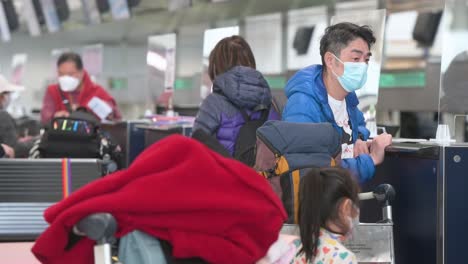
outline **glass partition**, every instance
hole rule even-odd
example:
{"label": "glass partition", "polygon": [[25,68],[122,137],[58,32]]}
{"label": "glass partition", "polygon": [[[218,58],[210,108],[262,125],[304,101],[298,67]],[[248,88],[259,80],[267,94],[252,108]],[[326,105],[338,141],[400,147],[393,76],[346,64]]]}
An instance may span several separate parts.
{"label": "glass partition", "polygon": [[157,101],[157,103],[167,107],[172,103],[172,97],[174,92],[175,74],[176,44],[176,36],[175,32],[170,34],[158,35],[150,36],[148,39],[148,49],[146,57],[146,61],[148,69],[148,100],[151,102]]}
{"label": "glass partition", "polygon": [[[25,69],[27,65],[28,59],[28,53],[18,53],[13,55],[11,65],[11,75],[10,79],[12,83],[17,84],[15,85],[23,86],[25,74]],[[21,104],[18,104],[18,100],[20,97],[21,92],[17,91],[10,94],[10,103],[7,109],[10,114],[15,118],[19,118],[25,115],[24,107],[21,106]]]}
{"label": "glass partition", "polygon": [[[435,140],[442,140],[444,144],[449,142],[449,131],[451,141],[465,142],[466,126],[466,115],[468,111],[468,19],[466,15],[468,8],[468,2],[457,0],[447,0],[442,21],[442,31],[443,37],[441,63],[441,81],[439,95],[439,126]],[[443,137],[444,133],[448,137]]]}
{"label": "glass partition", "polygon": [[293,71],[306,67],[313,64],[321,64],[320,47],[320,40],[328,24],[327,6],[319,6],[288,11],[287,40],[287,66],[288,70]]}
{"label": "glass partition", "polygon": [[255,57],[257,70],[258,70],[264,74],[270,74],[274,75],[282,73],[283,69],[282,62],[282,18],[281,13],[277,13],[273,14],[270,14],[258,16],[247,17],[245,20],[245,33],[244,35],[246,40],[249,44]]}
{"label": "glass partition", "polygon": [[256,65],[257,70],[263,74],[273,92],[282,93],[286,82],[285,67],[283,49],[283,18],[281,13],[274,13],[258,16],[252,16],[245,19],[244,35],[246,40],[249,44],[255,57]]}

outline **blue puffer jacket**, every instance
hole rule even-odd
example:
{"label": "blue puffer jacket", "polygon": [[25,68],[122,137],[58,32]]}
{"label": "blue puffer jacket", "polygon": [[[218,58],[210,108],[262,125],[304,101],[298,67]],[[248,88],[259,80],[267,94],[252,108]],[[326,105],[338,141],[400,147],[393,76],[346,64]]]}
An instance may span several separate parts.
{"label": "blue puffer jacket", "polygon": [[[195,120],[194,131],[201,128],[211,135],[215,135],[218,140],[229,152],[232,156],[234,153],[235,143],[240,129],[245,122],[244,119],[238,109],[245,109],[250,116],[254,119],[260,118],[260,112],[251,112],[260,105],[270,107],[272,98],[270,89],[268,84],[260,72],[248,67],[236,66],[229,71],[216,77],[213,86],[213,93],[206,97],[202,104]],[[279,116],[271,106],[268,120],[278,120]]]}
{"label": "blue puffer jacket", "polygon": [[[285,89],[285,93],[288,98],[283,114],[283,120],[293,122],[311,122],[318,123],[325,122],[332,123],[335,128],[341,135],[342,131],[335,122],[332,110],[328,103],[328,97],[322,76],[322,65],[313,65],[299,71],[288,81]],[[366,128],[364,118],[362,113],[357,107],[359,102],[355,92],[348,94],[346,98],[347,108],[349,117],[353,131],[353,143],[360,137],[365,141],[369,136],[369,132]],[[372,178],[375,172],[375,167],[373,161],[370,156],[365,153],[353,159],[345,159],[341,161],[341,166],[348,169],[359,178],[360,182],[364,182]]]}

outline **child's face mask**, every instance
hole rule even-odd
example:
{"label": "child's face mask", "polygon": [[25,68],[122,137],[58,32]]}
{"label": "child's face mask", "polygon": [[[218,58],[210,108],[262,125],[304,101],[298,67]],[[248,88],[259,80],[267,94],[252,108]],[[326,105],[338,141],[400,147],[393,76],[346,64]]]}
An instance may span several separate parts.
{"label": "child's face mask", "polygon": [[360,222],[359,221],[359,214],[358,216],[354,218],[348,217],[348,223],[349,229],[347,235],[347,236],[352,235],[354,230],[356,229]]}
{"label": "child's face mask", "polygon": [[347,238],[353,237],[352,236],[355,230],[359,225],[359,207],[358,209],[355,205],[353,209],[357,211],[357,215],[353,218],[352,216],[347,216],[348,222],[348,231],[346,235]]}

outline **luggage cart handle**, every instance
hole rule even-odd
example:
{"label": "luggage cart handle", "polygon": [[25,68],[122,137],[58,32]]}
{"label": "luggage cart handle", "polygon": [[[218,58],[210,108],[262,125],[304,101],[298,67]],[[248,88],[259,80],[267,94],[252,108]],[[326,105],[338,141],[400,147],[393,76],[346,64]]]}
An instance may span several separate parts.
{"label": "luggage cart handle", "polygon": [[371,200],[375,199],[374,192],[367,192],[363,193],[359,193],[359,200],[363,201],[366,200]]}
{"label": "luggage cart handle", "polygon": [[110,242],[113,240],[115,232],[117,231],[117,223],[115,219],[111,214],[107,213],[96,213],[89,216],[79,221],[74,227],[74,233],[78,235],[86,236],[91,239],[96,241],[98,245],[101,244],[105,244]]}
{"label": "luggage cart handle", "polygon": [[99,264],[113,264],[112,253],[112,249],[111,245],[114,239],[114,235],[117,230],[117,221],[111,214],[107,213],[97,213],[88,216],[79,221],[73,228],[73,232],[78,235],[85,236],[92,240],[96,241],[96,245],[94,247],[94,263]]}
{"label": "luggage cart handle", "polygon": [[375,199],[379,202],[384,204],[385,205],[390,205],[390,202],[394,200],[396,194],[395,190],[392,185],[388,184],[380,184],[382,185],[378,185],[372,192],[359,193],[359,199],[362,200],[370,200]]}
{"label": "luggage cart handle", "polygon": [[395,198],[396,193],[394,188],[392,185],[388,184],[381,184],[374,189],[374,195],[378,202],[382,203],[387,206],[390,206],[390,202],[392,202]]}
{"label": "luggage cart handle", "polygon": [[359,195],[359,199],[362,200],[369,200],[376,199],[382,206],[383,221],[392,221],[392,208],[391,203],[394,199],[396,194],[395,190],[392,185],[388,184],[381,184],[375,188],[373,192],[360,193]]}

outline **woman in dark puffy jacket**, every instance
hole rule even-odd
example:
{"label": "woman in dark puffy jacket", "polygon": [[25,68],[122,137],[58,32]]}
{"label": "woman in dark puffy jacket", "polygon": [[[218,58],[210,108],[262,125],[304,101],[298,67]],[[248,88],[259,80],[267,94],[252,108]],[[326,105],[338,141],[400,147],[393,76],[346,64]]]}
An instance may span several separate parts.
{"label": "woman in dark puffy jacket", "polygon": [[197,115],[194,126],[194,132],[198,129],[202,129],[210,135],[215,136],[218,141],[226,148],[231,155],[234,155],[235,145],[240,129],[246,122],[241,112],[242,109],[248,114],[251,119],[255,120],[260,118],[262,109],[269,109],[268,120],[279,120],[279,114],[271,107],[272,97],[269,85],[261,73],[256,70],[256,65],[254,56],[248,43],[241,36],[232,36],[223,39],[217,44],[210,54],[209,59],[209,76],[213,83],[213,93],[207,96],[203,102]]}

